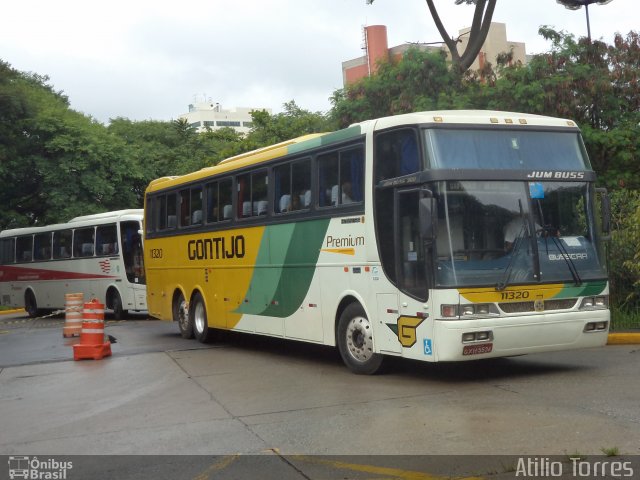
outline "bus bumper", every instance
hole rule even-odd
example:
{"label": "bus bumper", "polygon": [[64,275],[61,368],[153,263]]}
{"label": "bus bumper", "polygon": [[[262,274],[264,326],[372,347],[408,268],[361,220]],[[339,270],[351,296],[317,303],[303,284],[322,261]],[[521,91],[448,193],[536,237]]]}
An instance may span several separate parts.
{"label": "bus bumper", "polygon": [[596,347],[606,345],[610,321],[610,310],[587,311],[545,314],[487,319],[461,320],[435,320],[434,325],[434,353],[437,361],[463,361],[484,358],[502,357],[554,351]]}

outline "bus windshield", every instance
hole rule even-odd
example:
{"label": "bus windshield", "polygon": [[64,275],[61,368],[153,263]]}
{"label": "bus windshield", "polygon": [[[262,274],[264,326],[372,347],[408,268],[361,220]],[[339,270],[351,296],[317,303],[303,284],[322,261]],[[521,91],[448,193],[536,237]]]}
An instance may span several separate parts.
{"label": "bus windshield", "polygon": [[435,280],[437,287],[492,286],[503,288],[507,285],[546,282],[574,282],[606,278],[604,259],[595,232],[592,188],[585,182],[516,182],[480,181],[445,181],[434,184],[433,191],[438,203],[438,221],[435,248],[436,265]]}
{"label": "bus windshield", "polygon": [[585,152],[578,132],[527,131],[518,129],[502,130],[466,129],[427,129],[425,133],[428,147],[430,151],[431,168],[447,169],[454,168],[484,169],[545,170],[555,170],[561,165],[563,170],[592,170]]}

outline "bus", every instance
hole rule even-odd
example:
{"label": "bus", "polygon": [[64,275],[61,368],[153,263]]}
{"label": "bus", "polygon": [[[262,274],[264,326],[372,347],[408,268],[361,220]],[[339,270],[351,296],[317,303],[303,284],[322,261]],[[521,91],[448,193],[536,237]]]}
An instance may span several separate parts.
{"label": "bus", "polygon": [[177,177],[160,178],[150,183],[145,194],[145,258],[149,312],[153,317],[176,321],[182,336],[207,342],[221,329],[336,346],[346,366],[359,375],[376,373],[388,355],[426,361],[458,361],[600,346],[606,343],[610,319],[607,275],[603,244],[608,232],[608,204],[606,192],[596,193],[595,178],[577,124],[569,120],[520,113],[489,111],[442,111],[413,113],[365,121],[333,133],[309,135],[221,161],[218,165]]}
{"label": "bus", "polygon": [[98,299],[119,320],[129,312],[146,312],[146,292],[142,242],[143,209],[130,209],[76,217],[67,223],[45,226],[13,229],[0,232],[0,304],[12,307],[24,307],[30,317],[36,317],[45,311],[65,308],[65,293],[83,293],[85,300]]}

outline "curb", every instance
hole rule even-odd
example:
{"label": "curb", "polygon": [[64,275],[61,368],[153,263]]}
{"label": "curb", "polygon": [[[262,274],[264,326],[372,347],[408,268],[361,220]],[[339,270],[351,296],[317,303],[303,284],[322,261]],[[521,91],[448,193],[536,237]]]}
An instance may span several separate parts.
{"label": "curb", "polygon": [[625,333],[609,333],[607,345],[625,345],[640,344],[640,333],[633,333],[627,332]]}
{"label": "curb", "polygon": [[0,311],[0,315],[11,314],[24,312],[25,310],[22,308],[18,309],[4,310]]}

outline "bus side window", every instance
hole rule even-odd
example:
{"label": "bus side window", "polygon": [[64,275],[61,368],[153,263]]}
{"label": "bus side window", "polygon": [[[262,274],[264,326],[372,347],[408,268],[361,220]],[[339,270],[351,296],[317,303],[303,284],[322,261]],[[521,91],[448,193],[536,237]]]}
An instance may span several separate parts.
{"label": "bus side window", "polygon": [[0,264],[9,264],[15,262],[15,238],[6,238],[0,240]]}
{"label": "bus side window", "polygon": [[415,131],[410,129],[404,129],[376,135],[376,148],[374,154],[374,164],[375,180],[376,184],[382,180],[399,177],[417,172],[421,169],[421,164],[419,155],[417,139]]}
{"label": "bus side window", "polygon": [[226,179],[220,180],[219,185],[219,207],[222,208],[221,214],[219,217],[221,221],[226,220],[231,220],[233,211],[232,202],[232,181],[231,177]]}
{"label": "bus side window", "polygon": [[318,203],[320,207],[324,207],[328,206],[337,205],[338,201],[339,185],[339,161],[337,152],[332,152],[318,156]]}
{"label": "bus side window", "polygon": [[174,193],[166,195],[166,229],[172,229],[176,228],[177,224],[177,195]]}
{"label": "bus side window", "polygon": [[51,232],[46,232],[48,233],[36,234],[34,237],[34,256],[35,260],[51,260]]}
{"label": "bus side window", "polygon": [[53,258],[58,259],[71,258],[72,230],[60,230],[54,232],[53,237]]}
{"label": "bus side window", "polygon": [[74,257],[86,257],[94,255],[95,228],[91,227],[89,228],[83,228],[75,230],[73,236],[73,251]]}
{"label": "bus side window", "polygon": [[202,187],[191,188],[190,195],[190,207],[191,225],[201,225],[203,222],[202,207],[203,209],[202,200]]}
{"label": "bus side window", "polygon": [[32,261],[33,257],[32,250],[33,252],[33,236],[29,235],[29,236],[18,237],[16,244],[17,262],[27,262]]}
{"label": "bus side window", "polygon": [[113,255],[118,253],[117,230],[115,223],[114,225],[110,225],[98,226],[96,230],[96,235],[97,255]]}
{"label": "bus side window", "polygon": [[180,215],[180,227],[185,227],[191,225],[190,204],[190,193],[189,189],[179,191]]}

